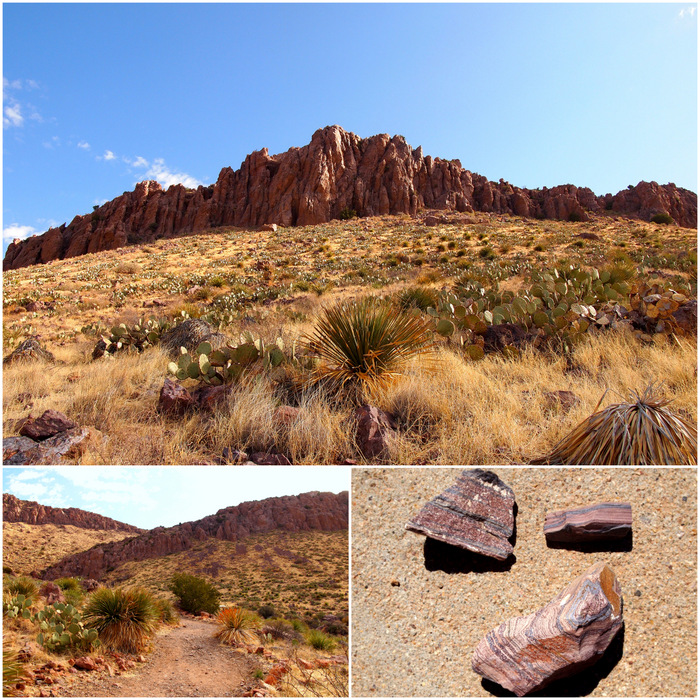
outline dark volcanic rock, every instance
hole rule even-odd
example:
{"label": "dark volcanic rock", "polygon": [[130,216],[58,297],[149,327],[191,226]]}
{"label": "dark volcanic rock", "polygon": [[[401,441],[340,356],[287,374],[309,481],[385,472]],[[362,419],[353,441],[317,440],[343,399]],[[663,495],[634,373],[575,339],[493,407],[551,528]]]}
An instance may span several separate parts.
{"label": "dark volcanic rock", "polygon": [[77,427],[77,424],[62,413],[52,409],[48,409],[38,418],[29,417],[23,424],[18,433],[22,436],[28,437],[34,440],[44,440],[57,434]]}
{"label": "dark volcanic rock", "polygon": [[492,472],[479,469],[464,470],[455,484],[426,504],[418,514],[406,524],[406,529],[471,551],[505,561],[514,550],[508,539],[513,534],[514,520],[513,510],[515,502],[513,491]]}
{"label": "dark volcanic rock", "polygon": [[580,507],[575,509],[553,511],[546,514],[544,526],[544,533],[548,541],[557,542],[586,542],[590,541],[625,538],[631,531],[632,525],[632,511],[630,503],[599,503]]}
{"label": "dark volcanic rock", "polygon": [[95,530],[114,530],[131,533],[139,533],[144,531],[136,527],[93,513],[74,508],[57,508],[41,505],[36,502],[22,500],[11,494],[3,494],[3,522],[22,522],[35,525],[51,524],[58,525],[71,525],[81,528]]}
{"label": "dark volcanic rock", "polygon": [[554,680],[573,674],[594,663],[600,658],[623,625],[621,588],[613,572],[605,563],[597,563],[586,571],[542,609],[527,616],[511,618],[487,634],[479,643],[473,653],[472,668],[478,674],[521,696],[539,689]]}
{"label": "dark volcanic rock", "polygon": [[278,529],[293,532],[315,530],[334,531],[348,529],[348,491],[339,494],[312,492],[243,503],[219,511],[198,521],[184,523],[170,528],[159,527],[138,536],[119,541],[96,545],[91,549],[65,558],[45,571],[41,578],[53,579],[65,576],[78,576],[101,579],[106,571],[128,561],[139,561],[187,550],[196,542],[210,537],[230,541],[236,541],[254,534],[267,532]]}
{"label": "dark volcanic rock", "polygon": [[607,209],[648,219],[655,213],[666,210],[680,226],[697,226],[697,195],[672,184],[643,183],[614,195],[596,196],[590,189],[567,185],[534,190],[515,187],[502,180],[497,183],[464,169],[459,161],[424,156],[421,148],[412,149],[402,136],[382,134],[363,139],[334,125],[316,131],[308,145],[271,156],[266,148],[248,155],[238,171],[223,167],[215,184],[191,189],[175,184],[166,191],[155,181],[139,182],[133,192],[127,192],[86,215],[76,216],[69,224],[23,240],[17,239],[9,246],[2,266],[5,270],[85,254],[221,226],[260,228],[267,224],[286,226],[324,223],[339,216],[344,209],[353,209],[361,216],[400,214],[418,215],[420,209],[493,212],[528,217],[586,220],[592,215]]}

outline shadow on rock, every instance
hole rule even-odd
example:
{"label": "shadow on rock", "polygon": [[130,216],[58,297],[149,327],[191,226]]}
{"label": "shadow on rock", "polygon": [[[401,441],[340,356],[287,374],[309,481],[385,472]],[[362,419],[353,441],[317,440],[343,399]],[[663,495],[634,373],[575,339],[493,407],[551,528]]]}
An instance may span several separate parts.
{"label": "shadow on rock", "polygon": [[[621,659],[623,654],[625,629],[623,625],[619,632],[598,661],[592,665],[571,676],[554,681],[538,691],[528,694],[528,697],[580,697],[589,695],[598,685],[601,680],[607,677]],[[494,682],[486,679],[482,679],[482,687],[493,696],[502,697],[515,697],[514,693]]]}
{"label": "shadow on rock", "polygon": [[633,550],[633,533],[631,530],[625,537],[618,539],[594,542],[581,542],[577,543],[569,542],[547,542],[547,546],[552,549],[566,549],[586,553],[609,552],[628,552]]}

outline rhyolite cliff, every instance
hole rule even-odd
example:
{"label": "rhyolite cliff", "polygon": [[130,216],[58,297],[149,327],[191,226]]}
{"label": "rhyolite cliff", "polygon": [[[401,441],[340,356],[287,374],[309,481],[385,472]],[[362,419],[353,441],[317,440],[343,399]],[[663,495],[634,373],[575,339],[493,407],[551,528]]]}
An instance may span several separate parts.
{"label": "rhyolite cliff", "polygon": [[596,196],[590,189],[567,185],[534,190],[515,187],[503,180],[495,183],[463,168],[458,160],[445,160],[423,155],[422,148],[412,149],[402,136],[378,135],[363,139],[334,125],[315,132],[309,145],[270,156],[266,148],[248,155],[238,171],[224,167],[215,184],[191,189],[176,184],[164,191],[156,181],[146,181],[88,214],[75,217],[70,223],[24,240],[16,239],[8,248],[3,264],[4,270],[111,249],[183,233],[201,231],[222,226],[253,228],[272,223],[284,226],[320,224],[338,217],[344,209],[353,209],[361,216],[396,214],[416,215],[422,209],[493,212],[540,218],[587,220],[589,215],[607,210],[648,220],[656,213],[667,212],[682,227],[697,226],[697,194],[674,185],[643,182],[613,195]]}
{"label": "rhyolite cliff", "polygon": [[141,533],[145,530],[100,515],[76,508],[60,508],[45,506],[33,501],[22,500],[11,494],[3,493],[3,521],[11,523],[20,522],[35,525],[71,525],[79,528],[93,530],[111,530],[130,533]]}
{"label": "rhyolite cliff", "polygon": [[126,562],[144,560],[187,550],[197,541],[213,538],[223,540],[236,541],[251,535],[280,529],[291,532],[315,530],[331,531],[348,529],[348,491],[337,494],[322,492],[310,492],[295,496],[276,497],[258,501],[247,502],[221,510],[198,521],[188,522],[169,528],[159,527],[134,537],[115,542],[97,545],[81,553],[69,556],[47,569],[41,576],[46,579],[53,579],[64,576],[79,576],[100,580],[106,572]]}

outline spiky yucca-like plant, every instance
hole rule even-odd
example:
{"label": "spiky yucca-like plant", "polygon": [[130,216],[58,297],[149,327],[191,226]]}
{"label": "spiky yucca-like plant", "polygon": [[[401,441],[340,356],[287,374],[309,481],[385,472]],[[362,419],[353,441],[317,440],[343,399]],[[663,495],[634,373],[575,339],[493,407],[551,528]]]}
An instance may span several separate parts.
{"label": "spiky yucca-like plant", "polygon": [[17,651],[10,648],[3,642],[3,697],[15,696],[19,693],[14,685],[26,679],[24,666],[19,660]]}
{"label": "spiky yucca-like plant", "polygon": [[97,629],[100,641],[107,647],[126,652],[138,652],[142,650],[157,627],[158,613],[153,596],[145,589],[116,589],[100,588],[92,594],[84,610],[83,617],[85,624]]}
{"label": "spiky yucca-like plant", "polygon": [[22,595],[33,600],[36,600],[38,596],[38,586],[34,580],[26,576],[7,576],[3,582],[3,591],[15,595]]}
{"label": "spiky yucca-like plant", "polygon": [[580,424],[566,437],[558,443],[546,457],[533,463],[575,465],[692,465],[697,464],[697,428],[668,408],[669,401],[658,394],[658,388],[651,384],[642,392],[631,392],[630,401],[611,405],[601,411],[596,412]]}
{"label": "spiky yucca-like plant", "polygon": [[229,607],[221,610],[217,615],[216,620],[221,627],[215,634],[217,638],[221,639],[224,643],[233,645],[240,644],[255,644],[257,641],[257,636],[255,632],[260,626],[260,619],[256,614],[238,607]]}
{"label": "spiky yucca-like plant", "polygon": [[416,355],[430,351],[433,345],[432,329],[422,315],[403,312],[375,298],[368,297],[357,301],[345,301],[323,310],[315,328],[307,340],[308,348],[320,356],[320,365],[313,371],[312,382],[327,382],[339,389],[345,388],[366,389],[385,383],[398,375],[409,360]]}

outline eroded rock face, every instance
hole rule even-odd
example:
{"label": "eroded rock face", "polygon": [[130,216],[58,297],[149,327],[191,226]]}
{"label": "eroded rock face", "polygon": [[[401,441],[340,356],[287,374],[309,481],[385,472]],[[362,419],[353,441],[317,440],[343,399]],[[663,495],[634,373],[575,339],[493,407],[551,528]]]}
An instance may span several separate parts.
{"label": "eroded rock face", "polygon": [[84,552],[67,557],[43,572],[42,579],[53,579],[65,576],[80,576],[100,580],[108,568],[114,568],[127,561],[139,561],[186,550],[197,541],[212,537],[223,540],[235,541],[253,534],[279,529],[293,532],[313,530],[343,530],[348,528],[348,491],[337,494],[318,492],[311,492],[295,496],[287,496],[243,503],[220,511],[199,521],[189,522],[170,528],[159,527],[135,537],[96,546]]}
{"label": "eroded rock face", "polygon": [[490,632],[479,642],[473,654],[472,668],[478,674],[521,696],[539,689],[552,681],[575,673],[592,664],[600,658],[623,625],[621,588],[612,569],[603,563],[597,563],[586,571],[543,608],[527,616],[513,617]]}
{"label": "eroded rock face", "polygon": [[36,502],[22,500],[11,494],[3,494],[3,522],[22,522],[35,525],[51,524],[58,525],[71,525],[85,529],[102,530],[114,530],[132,533],[141,533],[142,529],[93,513],[74,508],[57,508],[41,505]]}
{"label": "eroded rock face", "polygon": [[176,184],[164,191],[156,181],[138,183],[133,192],[127,192],[88,214],[75,217],[70,223],[24,240],[16,239],[8,248],[2,268],[6,270],[149,241],[186,232],[194,232],[221,226],[259,228],[274,224],[282,226],[319,224],[338,217],[343,209],[353,209],[361,216],[408,214],[415,216],[422,209],[495,212],[528,217],[584,220],[606,208],[647,219],[655,213],[666,210],[680,226],[697,226],[697,195],[676,186],[645,182],[617,194],[598,197],[589,189],[568,185],[532,190],[515,187],[502,180],[498,184],[462,168],[460,161],[423,156],[422,148],[412,149],[402,136],[376,135],[365,140],[334,125],[316,131],[308,145],[270,156],[266,148],[249,154],[237,171],[224,167],[215,184],[191,189]]}
{"label": "eroded rock face", "polygon": [[515,501],[512,489],[499,479],[495,473],[480,469],[464,470],[455,484],[426,504],[416,516],[405,525],[407,530],[480,554],[500,560],[506,560],[513,551],[513,547],[508,540],[513,534]]}
{"label": "eroded rock face", "polygon": [[632,509],[630,503],[597,503],[573,509],[553,511],[545,514],[544,533],[548,541],[572,543],[624,538],[631,532],[632,524]]}

